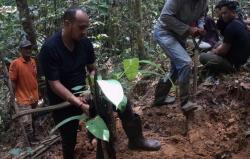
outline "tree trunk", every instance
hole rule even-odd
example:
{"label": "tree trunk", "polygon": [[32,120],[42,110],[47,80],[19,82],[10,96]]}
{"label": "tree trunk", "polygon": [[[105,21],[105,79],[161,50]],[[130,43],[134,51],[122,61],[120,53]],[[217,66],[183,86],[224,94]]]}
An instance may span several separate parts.
{"label": "tree trunk", "polygon": [[17,9],[19,12],[19,17],[23,27],[23,30],[27,33],[28,37],[28,41],[29,39],[33,45],[35,50],[37,51],[38,50],[37,47],[36,39],[35,28],[34,30],[32,19],[30,15],[30,9],[29,11],[27,0],[16,0],[17,8]]}
{"label": "tree trunk", "polygon": [[144,47],[144,39],[142,31],[142,10],[141,5],[142,1],[140,0],[135,0],[134,3],[134,18],[136,23],[135,30],[137,32],[135,32],[137,48],[138,55],[140,59],[145,59],[147,55],[146,54]]}

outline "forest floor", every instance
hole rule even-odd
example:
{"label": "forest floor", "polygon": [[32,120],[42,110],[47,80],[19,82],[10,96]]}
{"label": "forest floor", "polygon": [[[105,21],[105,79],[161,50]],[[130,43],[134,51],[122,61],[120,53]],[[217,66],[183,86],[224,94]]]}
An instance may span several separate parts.
{"label": "forest floor", "polygon": [[[119,119],[116,120],[117,132],[116,150],[118,159],[202,159],[250,159],[250,142],[249,133],[247,133],[250,129],[250,75],[249,70],[243,70],[234,75],[220,77],[218,82],[210,85],[203,83],[199,85],[196,101],[199,105],[200,109],[196,110],[194,114],[194,118],[188,122],[181,112],[177,101],[173,104],[160,107],[151,107],[153,99],[154,90],[157,80],[151,78],[140,81],[134,88],[131,95],[134,111],[138,113],[142,117],[144,134],[146,138],[154,138],[160,140],[162,145],[160,150],[152,152],[144,151],[132,151],[127,148],[127,138],[123,130]],[[80,131],[78,135],[76,150],[76,158],[80,159],[84,158],[89,159],[95,159],[95,150],[88,142],[85,131]],[[53,146],[44,154],[42,158],[55,159],[62,159],[62,154],[60,142]]]}

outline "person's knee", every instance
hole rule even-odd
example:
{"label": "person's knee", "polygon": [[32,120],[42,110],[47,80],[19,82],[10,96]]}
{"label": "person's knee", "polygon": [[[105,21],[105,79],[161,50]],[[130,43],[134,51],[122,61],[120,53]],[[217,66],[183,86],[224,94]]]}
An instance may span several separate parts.
{"label": "person's knee", "polygon": [[200,63],[204,65],[205,63],[206,65],[206,54],[205,53],[201,53],[199,59]]}

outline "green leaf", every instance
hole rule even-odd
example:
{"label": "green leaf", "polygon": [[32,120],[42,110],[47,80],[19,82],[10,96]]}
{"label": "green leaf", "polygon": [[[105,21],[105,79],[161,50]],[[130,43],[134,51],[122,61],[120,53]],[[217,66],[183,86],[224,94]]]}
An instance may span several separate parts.
{"label": "green leaf", "polygon": [[122,77],[124,74],[124,72],[117,72],[119,73],[114,73],[112,74],[112,78],[118,80],[121,78],[122,78]]}
{"label": "green leaf", "polygon": [[73,116],[68,118],[57,124],[50,132],[50,134],[53,134],[58,128],[67,123],[74,120],[80,120],[84,121],[88,119],[88,118],[85,114],[81,114],[83,115]]}
{"label": "green leaf", "polygon": [[110,134],[108,129],[105,123],[101,117],[100,116],[96,116],[95,118],[88,121],[87,120],[86,127],[93,135],[99,139],[106,141],[109,141]]}
{"label": "green leaf", "polygon": [[131,59],[127,59],[123,60],[123,64],[125,72],[125,74],[129,80],[131,80],[135,79],[138,73],[139,65],[139,59],[137,58],[133,58]]}
{"label": "green leaf", "polygon": [[78,86],[76,86],[72,88],[70,89],[74,91],[79,91],[81,89],[85,87],[81,85]]}
{"label": "green leaf", "polygon": [[163,77],[163,75],[153,71],[139,70],[139,74],[140,73],[143,75],[154,75],[158,76]]}
{"label": "green leaf", "polygon": [[[88,78],[85,79],[86,84],[90,86],[93,86],[94,84],[94,76],[90,75],[92,76],[88,76],[90,77]],[[102,76],[101,75],[97,75],[97,80],[102,80]],[[90,78],[90,82],[89,79],[89,78]]]}
{"label": "green leaf", "polygon": [[139,63],[149,64],[149,65],[153,66],[157,69],[161,71],[161,73],[165,74],[165,72],[161,67],[160,65],[148,60],[140,60]]}
{"label": "green leaf", "polygon": [[124,111],[126,107],[127,103],[128,100],[126,96],[124,96],[122,101],[121,102],[118,106],[118,108],[121,112],[125,112]]}
{"label": "green leaf", "polygon": [[119,106],[124,100],[124,94],[123,89],[119,81],[115,80],[97,80],[98,85],[100,86],[101,90],[107,99],[116,106],[116,108],[121,110],[122,111]]}

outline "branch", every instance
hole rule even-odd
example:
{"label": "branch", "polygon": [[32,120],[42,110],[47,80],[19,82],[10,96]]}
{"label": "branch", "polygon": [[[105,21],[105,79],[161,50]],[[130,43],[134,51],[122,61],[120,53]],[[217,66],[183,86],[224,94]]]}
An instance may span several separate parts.
{"label": "branch", "polygon": [[15,119],[25,115],[30,114],[41,112],[46,112],[50,111],[49,112],[60,109],[68,107],[71,105],[69,102],[64,102],[62,103],[50,106],[43,108],[39,108],[23,111],[22,111],[12,116],[12,119]]}

